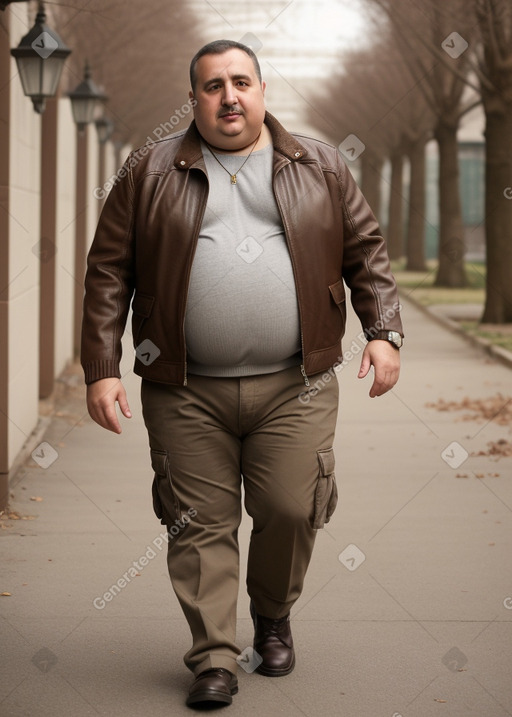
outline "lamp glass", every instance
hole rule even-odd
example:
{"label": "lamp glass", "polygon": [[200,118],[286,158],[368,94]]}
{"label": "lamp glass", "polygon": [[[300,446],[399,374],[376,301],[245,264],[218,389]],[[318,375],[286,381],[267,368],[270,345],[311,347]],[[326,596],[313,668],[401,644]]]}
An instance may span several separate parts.
{"label": "lamp glass", "polygon": [[72,110],[75,123],[80,126],[86,125],[92,122],[94,117],[94,113],[96,106],[96,100],[89,98],[73,98],[72,103]]}
{"label": "lamp glass", "polygon": [[37,56],[16,57],[16,61],[23,89],[25,95],[30,96],[51,97],[56,94],[63,68],[63,63],[61,58],[51,56],[45,59]]}

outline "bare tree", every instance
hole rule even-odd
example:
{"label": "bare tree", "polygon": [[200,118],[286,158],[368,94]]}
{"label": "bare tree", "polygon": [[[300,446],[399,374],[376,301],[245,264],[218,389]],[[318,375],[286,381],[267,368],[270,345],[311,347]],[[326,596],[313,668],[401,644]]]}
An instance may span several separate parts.
{"label": "bare tree", "polygon": [[107,109],[115,123],[114,139],[137,146],[145,142],[149,135],[153,140],[189,124],[192,115],[188,103],[188,65],[191,55],[191,48],[201,43],[203,30],[200,19],[195,16],[186,4],[178,0],[147,0],[143,3],[127,3],[120,0],[67,0],[65,4],[50,4],[54,25],[73,51],[66,65],[63,83],[64,91],[72,90],[82,79],[85,61],[89,62],[94,80],[108,95]]}
{"label": "bare tree", "polygon": [[[487,260],[486,298],[482,321],[486,323],[512,323],[512,243],[510,239],[512,232],[512,106],[512,0],[471,0],[465,3],[451,2],[447,5],[451,12],[452,22],[457,28],[448,43],[443,43],[446,50],[469,47],[464,55],[466,67],[462,68],[458,62],[459,57],[449,57],[443,49],[428,41],[419,27],[408,26],[417,43],[428,49],[436,60],[459,79],[481,95],[486,119],[485,136],[486,140],[485,217]],[[401,4],[395,3],[392,10],[388,0],[371,0],[388,10],[388,15],[403,9]],[[435,0],[425,0],[425,6]]]}
{"label": "bare tree", "polygon": [[[390,24],[396,44],[436,117],[434,134],[439,150],[439,234],[438,269],[435,283],[440,286],[458,287],[467,285],[464,260],[464,229],[460,199],[457,132],[462,117],[480,102],[480,94],[473,92],[468,99],[464,91],[467,87],[466,81],[469,71],[469,56],[461,50],[474,33],[463,0],[451,0],[450,4],[441,0],[427,0],[421,4],[392,2],[388,0],[369,0],[385,12]],[[451,62],[458,62],[456,75],[446,63],[439,61],[438,54],[447,38],[446,50],[453,49]],[[455,26],[464,34],[451,35],[451,30]]]}
{"label": "bare tree", "polygon": [[487,259],[486,299],[482,321],[486,323],[512,323],[512,4],[511,0],[473,0],[481,41],[481,45],[476,53],[476,71],[480,81],[486,120],[486,237]]}
{"label": "bare tree", "polygon": [[[336,129],[335,143],[348,134],[355,134],[367,146],[360,157],[361,167],[361,184],[364,194],[377,215],[380,202],[380,189],[382,182],[382,168],[385,157],[392,160],[392,170],[388,230],[388,242],[391,257],[397,258],[403,254],[403,209],[404,201],[402,182],[403,159],[408,157],[411,167],[411,181],[408,202],[409,207],[406,251],[408,268],[425,269],[424,237],[425,233],[425,144],[432,135],[433,116],[407,67],[389,38],[381,32],[382,42],[377,46],[343,55],[340,60],[345,72],[332,79],[329,97],[315,97],[314,108],[321,107],[320,117],[327,116]],[[319,114],[311,114],[311,122],[318,121]],[[332,137],[334,132],[324,129]]]}

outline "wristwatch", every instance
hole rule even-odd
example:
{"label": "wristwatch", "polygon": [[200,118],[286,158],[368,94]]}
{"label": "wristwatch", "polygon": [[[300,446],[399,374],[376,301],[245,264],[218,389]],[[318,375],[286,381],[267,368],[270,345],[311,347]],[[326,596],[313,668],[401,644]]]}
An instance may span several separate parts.
{"label": "wristwatch", "polygon": [[372,336],[371,340],[377,339],[381,339],[389,341],[392,345],[398,349],[403,345],[403,340],[399,332],[390,330],[388,331],[381,331],[377,332],[374,336]]}

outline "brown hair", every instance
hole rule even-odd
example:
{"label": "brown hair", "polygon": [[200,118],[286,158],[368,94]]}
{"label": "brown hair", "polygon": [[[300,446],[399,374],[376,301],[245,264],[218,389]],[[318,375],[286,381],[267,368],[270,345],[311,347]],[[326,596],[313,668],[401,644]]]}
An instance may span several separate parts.
{"label": "brown hair", "polygon": [[196,65],[199,59],[205,55],[212,54],[221,54],[231,49],[240,49],[252,59],[257,76],[261,84],[262,77],[259,63],[255,53],[251,48],[239,42],[228,40],[218,40],[209,43],[202,47],[194,56],[190,64],[190,81],[192,90],[195,90],[196,76]]}

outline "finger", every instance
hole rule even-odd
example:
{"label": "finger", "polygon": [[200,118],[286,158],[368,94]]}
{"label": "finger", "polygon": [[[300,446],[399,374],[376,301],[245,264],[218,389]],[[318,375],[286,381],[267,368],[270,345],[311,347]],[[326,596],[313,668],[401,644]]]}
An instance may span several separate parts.
{"label": "finger", "polygon": [[364,378],[368,373],[370,369],[371,365],[370,357],[366,351],[363,354],[359,371],[358,378]]}
{"label": "finger", "polygon": [[122,431],[117,415],[115,403],[104,404],[102,414],[103,422],[101,425],[109,430],[118,434],[120,434]]}
{"label": "finger", "polygon": [[125,390],[123,388],[119,393],[117,398],[122,414],[126,417],[131,419],[132,415],[128,402]]}
{"label": "finger", "polygon": [[396,369],[391,371],[388,371],[382,374],[376,374],[375,378],[369,393],[370,397],[374,397],[383,395],[394,387],[397,382],[399,373]]}
{"label": "finger", "polygon": [[90,401],[88,405],[89,414],[94,421],[103,428],[110,430],[116,433],[121,433],[121,428],[116,413],[114,400],[104,397],[100,400],[96,401]]}

